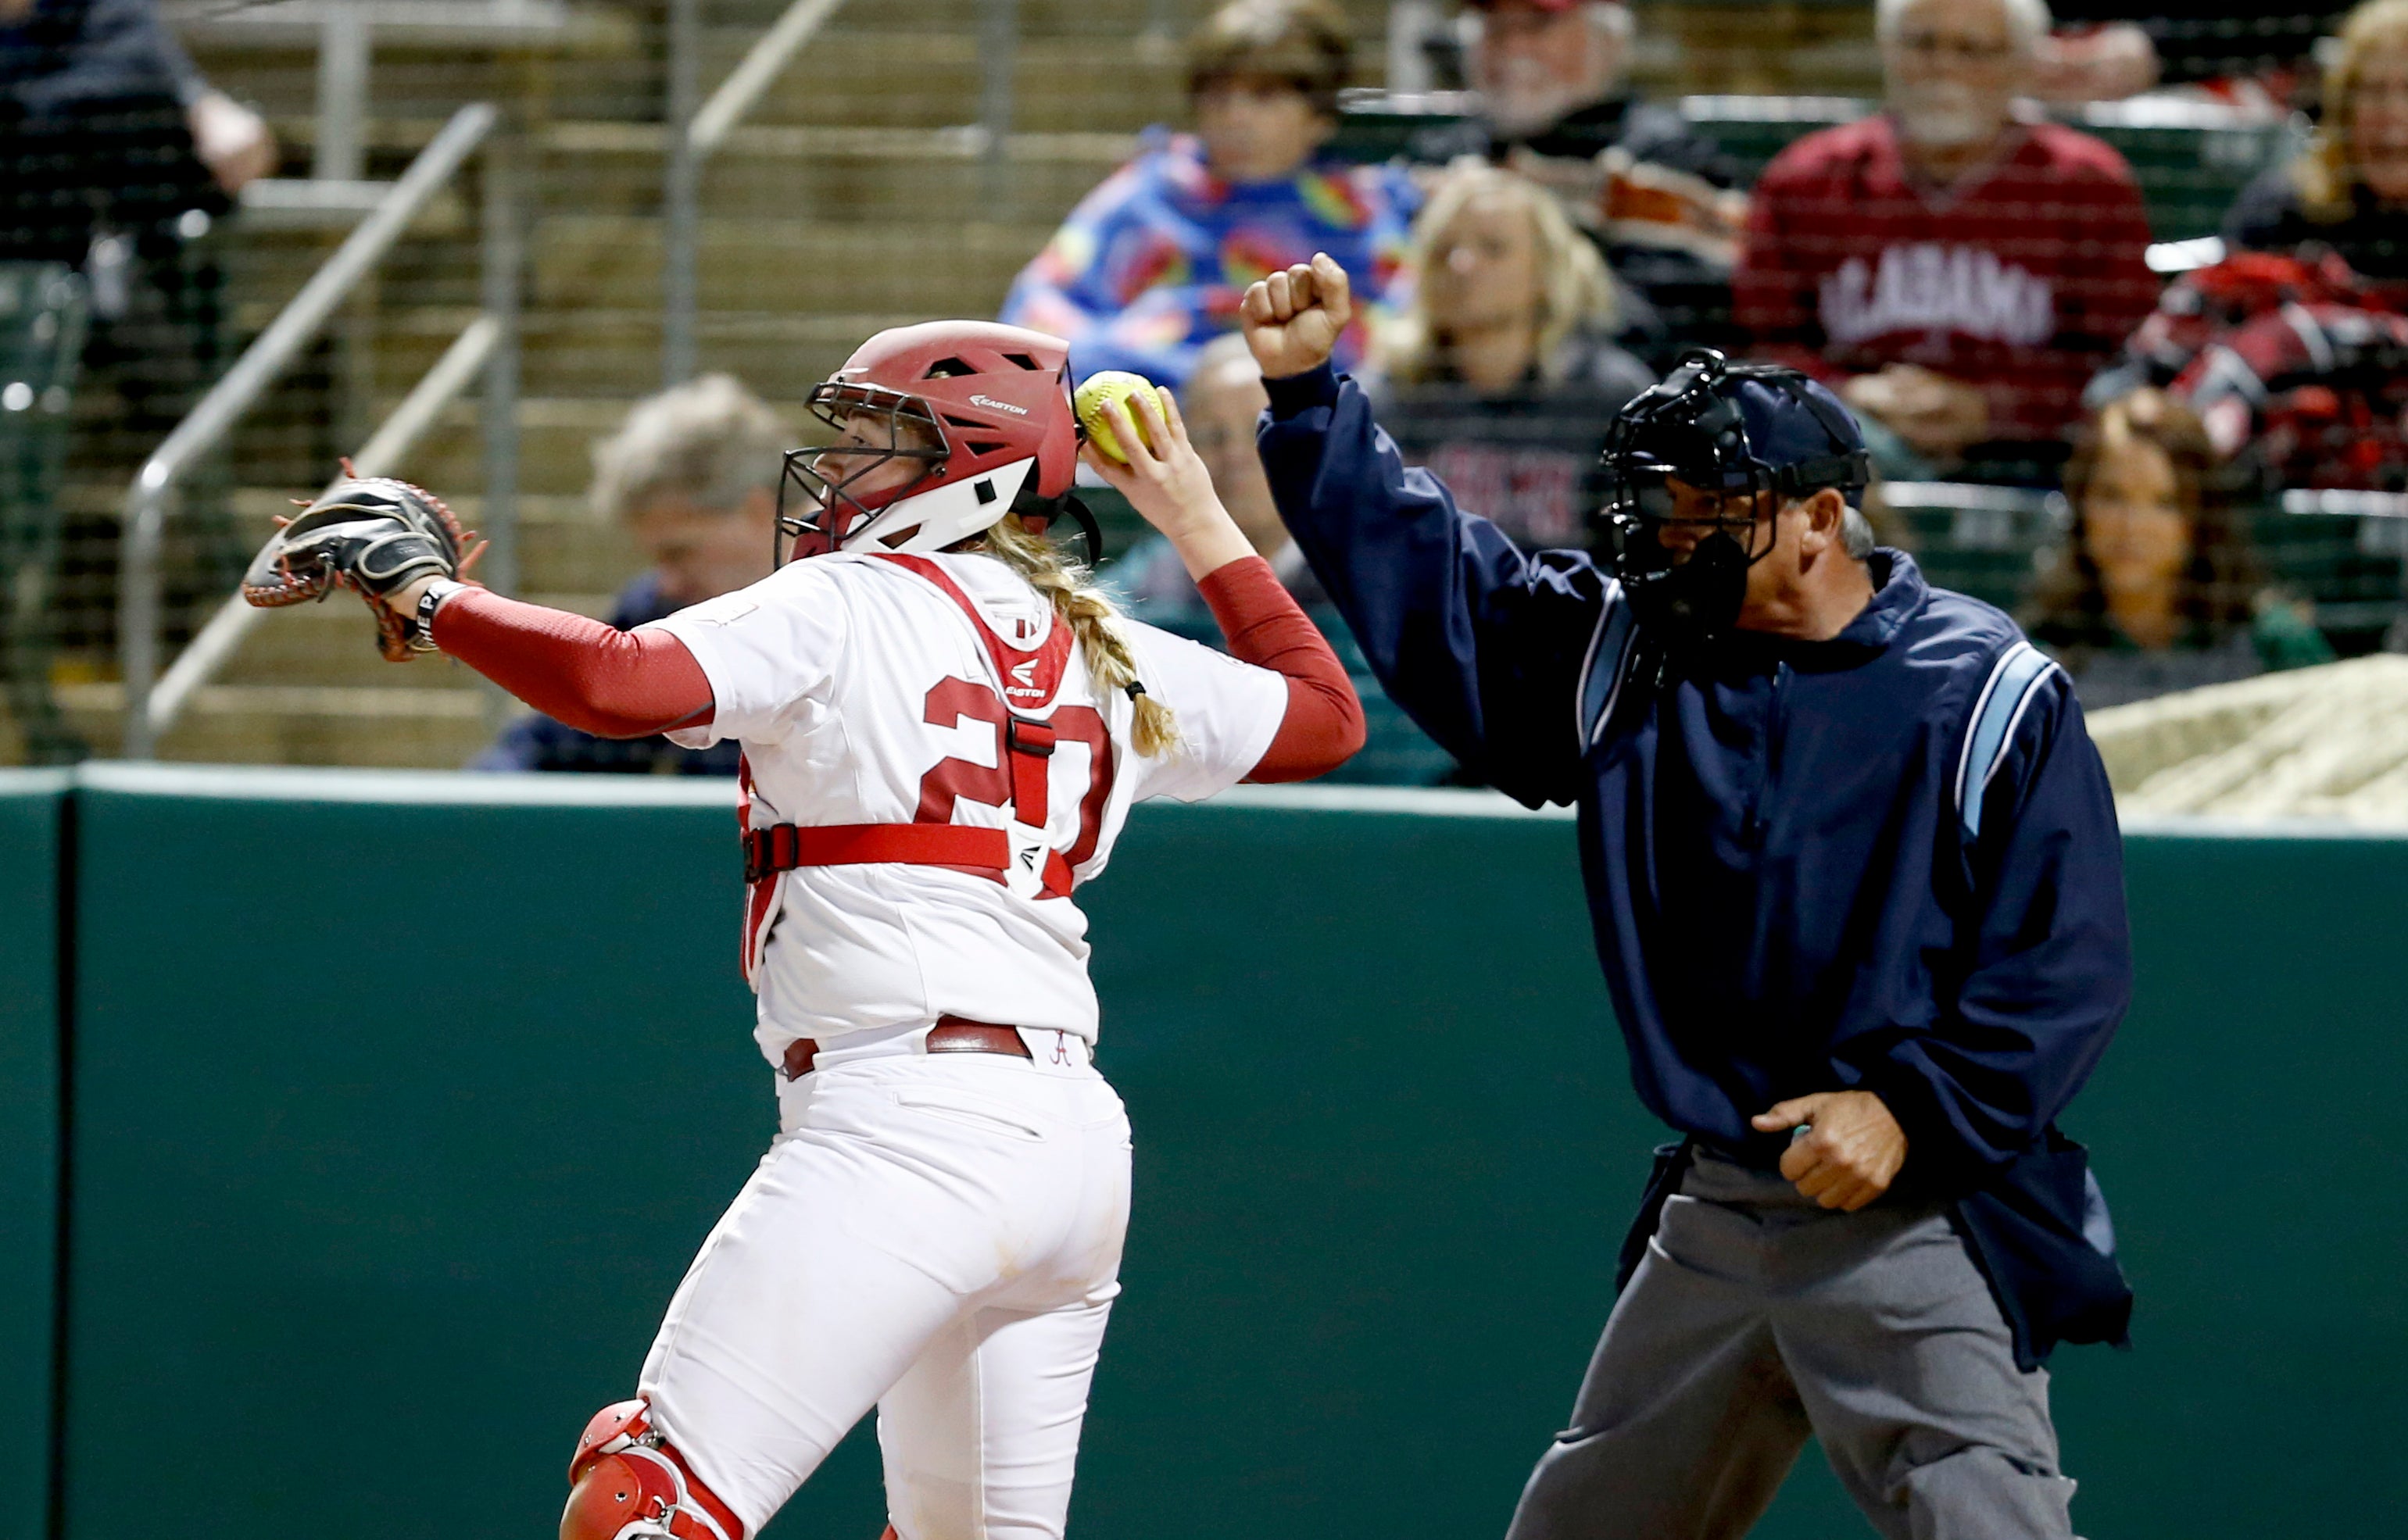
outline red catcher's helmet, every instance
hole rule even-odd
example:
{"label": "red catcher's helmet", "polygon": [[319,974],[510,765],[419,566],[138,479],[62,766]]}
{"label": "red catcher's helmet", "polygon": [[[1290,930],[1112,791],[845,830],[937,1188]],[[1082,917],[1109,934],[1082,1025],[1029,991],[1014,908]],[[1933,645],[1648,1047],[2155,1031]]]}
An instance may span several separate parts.
{"label": "red catcher's helmet", "polygon": [[[796,449],[786,454],[779,501],[780,534],[794,540],[796,558],[854,549],[935,551],[987,529],[1014,510],[1039,530],[1064,507],[1072,485],[1079,436],[1069,392],[1067,342],[1041,333],[991,322],[950,321],[890,329],[872,337],[807,399],[812,414],[847,438]],[[897,460],[920,462],[918,477],[871,492],[860,488],[879,468]]]}

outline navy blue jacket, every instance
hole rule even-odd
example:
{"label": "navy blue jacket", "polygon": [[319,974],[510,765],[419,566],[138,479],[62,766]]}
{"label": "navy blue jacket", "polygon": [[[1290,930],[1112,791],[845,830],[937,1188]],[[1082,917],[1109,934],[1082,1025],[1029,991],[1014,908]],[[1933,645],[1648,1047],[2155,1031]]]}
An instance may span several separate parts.
{"label": "navy blue jacket", "polygon": [[[1785,1097],[1854,1087],[1880,1094],[1910,1140],[1900,1192],[1948,1200],[2031,1362],[2057,1340],[2120,1339],[2130,1299],[2112,1261],[2112,1232],[2079,1150],[2052,1128],[2105,1048],[2129,997],[2129,961],[2117,827],[2109,785],[2070,685],[1992,606],[1928,586],[1905,554],[1877,552],[1871,605],[1835,639],[1813,643],[1739,632],[1707,657],[1660,678],[1611,577],[1581,551],[1520,552],[1488,520],[1460,512],[1434,477],[1404,466],[1358,386],[1326,370],[1274,383],[1258,443],[1280,509],[1390,694],[1470,771],[1525,804],[1573,803],[1595,936],[1641,1101],[1681,1134],[1763,1169],[1776,1167],[1786,1135],[1756,1134],[1748,1119]],[[1976,755],[1967,737],[1991,679],[2003,672],[2017,693]],[[1982,767],[1961,808],[1956,788],[1970,760]]]}
{"label": "navy blue jacket", "polygon": [[[598,738],[539,713],[529,712],[512,720],[466,768],[487,772],[564,772],[721,776],[736,776],[741,752],[741,743],[730,738],[701,751],[684,749],[659,735],[625,740]],[[647,571],[630,582],[618,596],[607,623],[627,632],[667,616],[681,607],[663,598],[657,572]]]}

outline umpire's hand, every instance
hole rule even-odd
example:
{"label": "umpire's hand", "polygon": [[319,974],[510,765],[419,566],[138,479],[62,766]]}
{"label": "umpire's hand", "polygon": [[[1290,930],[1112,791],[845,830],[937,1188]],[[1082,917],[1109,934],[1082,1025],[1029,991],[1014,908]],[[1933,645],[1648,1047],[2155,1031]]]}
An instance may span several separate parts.
{"label": "umpire's hand", "polygon": [[1280,378],[1306,373],[1327,361],[1353,315],[1349,279],[1340,265],[1326,253],[1316,253],[1311,263],[1296,264],[1252,284],[1240,302],[1240,315],[1248,345],[1266,378]]}
{"label": "umpire's hand", "polygon": [[1891,1185],[1903,1162],[1908,1144],[1903,1131],[1878,1096],[1863,1090],[1812,1094],[1784,1101],[1752,1119],[1753,1127],[1768,1134],[1804,1127],[1781,1158],[1780,1171],[1798,1190],[1828,1209],[1857,1211],[1881,1196]]}

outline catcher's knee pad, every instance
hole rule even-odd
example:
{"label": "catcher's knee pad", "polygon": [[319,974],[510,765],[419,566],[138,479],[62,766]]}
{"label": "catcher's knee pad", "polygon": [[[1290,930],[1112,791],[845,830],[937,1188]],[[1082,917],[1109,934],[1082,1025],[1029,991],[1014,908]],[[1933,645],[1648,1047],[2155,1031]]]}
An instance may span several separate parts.
{"label": "catcher's knee pad", "polygon": [[568,1472],[572,1489],[562,1519],[561,1540],[742,1540],[745,1529],[728,1506],[694,1476],[681,1456],[651,1427],[647,1403],[637,1399],[608,1406],[593,1418],[580,1438]]}

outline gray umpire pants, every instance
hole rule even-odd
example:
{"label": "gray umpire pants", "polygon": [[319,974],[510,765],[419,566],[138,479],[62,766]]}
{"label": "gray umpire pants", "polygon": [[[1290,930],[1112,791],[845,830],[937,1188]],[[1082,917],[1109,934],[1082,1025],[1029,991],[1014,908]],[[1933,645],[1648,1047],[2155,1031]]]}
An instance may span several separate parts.
{"label": "gray umpire pants", "polygon": [[1877,1205],[1851,1215],[1822,1210],[1776,1175],[1758,1173],[1703,1152],[1666,1206],[1649,1251],[1615,1305],[1579,1392],[1570,1428],[1557,1437],[1528,1479],[1508,1540],[1717,1540],[1743,1535],[1767,1508],[1811,1433],[1875,1530],[1896,1540],[2069,1540],[2072,1481],[2060,1474],[2043,1371],[2019,1372],[2004,1319],[1940,1205]]}

